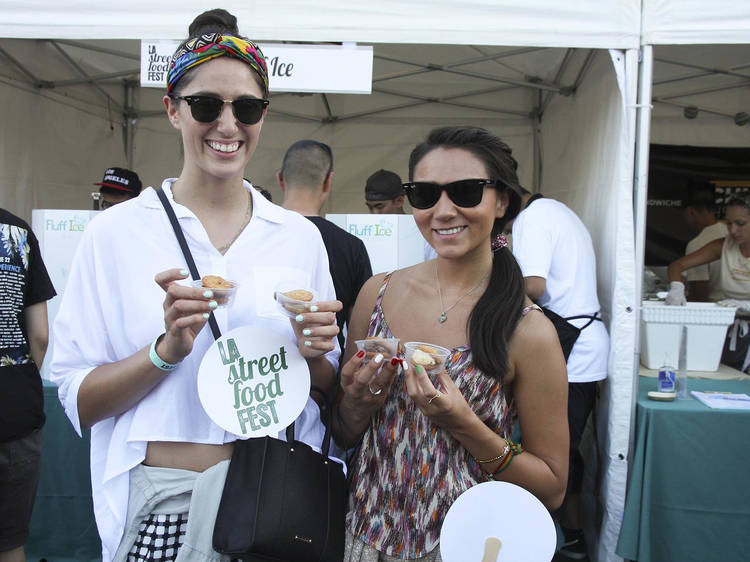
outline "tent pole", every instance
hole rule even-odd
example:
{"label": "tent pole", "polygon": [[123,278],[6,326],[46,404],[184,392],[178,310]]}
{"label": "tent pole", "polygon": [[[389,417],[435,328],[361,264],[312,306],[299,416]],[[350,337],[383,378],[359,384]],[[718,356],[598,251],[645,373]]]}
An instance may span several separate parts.
{"label": "tent pole", "polygon": [[123,113],[124,121],[123,131],[125,152],[127,167],[133,170],[134,162],[134,127],[137,114],[134,107],[135,87],[133,81],[125,81],[124,86],[124,109]]}
{"label": "tent pole", "polygon": [[645,44],[641,50],[641,61],[639,67],[637,116],[636,121],[634,189],[635,261],[635,274],[634,283],[636,300],[634,334],[635,335],[633,388],[630,423],[630,445],[628,455],[628,481],[629,479],[633,460],[634,426],[636,417],[635,412],[638,394],[638,385],[641,347],[640,326],[643,275],[645,264],[646,215],[647,207],[648,170],[650,143],[651,107],[653,72],[653,47]]}
{"label": "tent pole", "polygon": [[538,99],[536,109],[533,113],[532,123],[533,133],[532,135],[533,147],[532,193],[541,193],[541,130],[542,108],[544,104],[543,96],[541,91],[537,91],[534,96]]}

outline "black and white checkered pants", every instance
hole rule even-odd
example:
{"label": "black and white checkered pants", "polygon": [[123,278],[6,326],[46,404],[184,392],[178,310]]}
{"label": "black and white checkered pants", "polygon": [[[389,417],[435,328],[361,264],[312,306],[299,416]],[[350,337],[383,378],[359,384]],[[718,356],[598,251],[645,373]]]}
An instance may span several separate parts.
{"label": "black and white checkered pants", "polygon": [[139,524],[139,531],[132,548],[130,550],[127,558],[128,562],[147,562],[151,561],[170,562],[175,561],[179,548],[183,542],[188,520],[187,514],[158,515],[150,514]]}

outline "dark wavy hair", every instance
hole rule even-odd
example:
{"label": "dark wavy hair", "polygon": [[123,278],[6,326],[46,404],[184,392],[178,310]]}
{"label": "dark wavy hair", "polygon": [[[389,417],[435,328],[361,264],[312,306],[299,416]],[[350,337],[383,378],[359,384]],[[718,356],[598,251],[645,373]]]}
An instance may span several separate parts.
{"label": "dark wavy hair", "polygon": [[[475,366],[488,375],[501,380],[508,369],[508,343],[520,319],[525,297],[524,279],[517,263],[510,250],[506,247],[495,251],[488,286],[475,305],[468,319],[467,328]],[[517,175],[517,164],[508,145],[499,138],[483,128],[464,126],[438,128],[431,131],[424,142],[415,147],[409,158],[409,178],[413,180],[414,168],[427,154],[438,148],[454,148],[466,150],[483,162],[490,179],[500,180],[495,189],[508,195],[509,203],[504,216],[495,220],[492,236],[503,233],[509,221],[516,217],[521,208],[520,187]]]}

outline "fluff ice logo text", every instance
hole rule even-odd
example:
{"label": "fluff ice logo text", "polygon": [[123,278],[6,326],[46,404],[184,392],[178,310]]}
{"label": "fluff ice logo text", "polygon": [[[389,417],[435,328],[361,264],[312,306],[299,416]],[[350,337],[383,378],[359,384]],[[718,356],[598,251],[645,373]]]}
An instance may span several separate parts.
{"label": "fluff ice logo text", "polygon": [[381,220],[380,223],[363,225],[351,224],[348,227],[350,233],[359,237],[389,237],[393,235],[393,226],[391,221]]}

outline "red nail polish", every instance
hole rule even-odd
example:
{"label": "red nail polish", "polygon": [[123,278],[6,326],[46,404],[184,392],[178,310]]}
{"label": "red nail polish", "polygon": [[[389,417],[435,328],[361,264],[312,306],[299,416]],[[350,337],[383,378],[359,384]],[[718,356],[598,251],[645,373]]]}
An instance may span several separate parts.
{"label": "red nail polish", "polygon": [[399,366],[401,361],[398,358],[394,357],[391,360],[391,365],[395,367],[395,366]]}
{"label": "red nail polish", "polygon": [[365,352],[364,350],[360,350],[356,355],[357,358],[363,358],[365,356]]}

